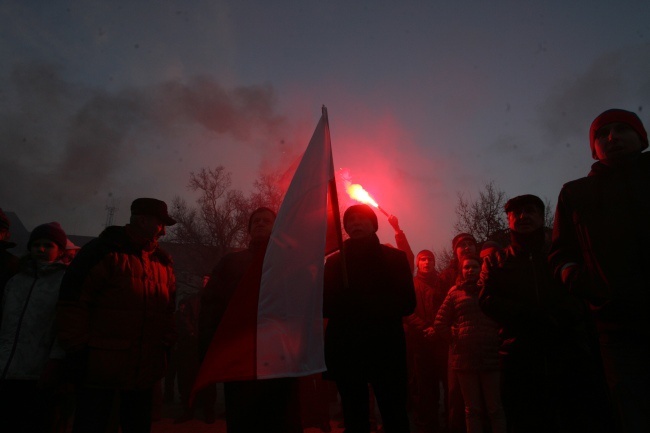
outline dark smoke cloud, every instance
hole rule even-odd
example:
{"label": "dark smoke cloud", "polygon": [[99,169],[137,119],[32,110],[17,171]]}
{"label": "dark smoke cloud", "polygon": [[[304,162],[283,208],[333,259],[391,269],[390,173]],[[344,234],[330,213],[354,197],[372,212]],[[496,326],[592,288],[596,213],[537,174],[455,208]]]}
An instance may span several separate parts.
{"label": "dark smoke cloud", "polygon": [[585,138],[591,121],[601,112],[609,108],[622,108],[637,112],[648,126],[650,122],[642,107],[650,101],[650,46],[644,45],[607,53],[597,58],[587,70],[570,81],[562,82],[539,109],[539,119],[544,132],[544,143],[552,147],[565,147],[576,142],[580,144],[585,143]]}
{"label": "dark smoke cloud", "polygon": [[[6,82],[1,85],[0,102],[0,139],[3,144],[3,155],[0,165],[5,180],[0,185],[0,202],[3,208],[21,210],[46,209],[49,214],[33,216],[40,222],[52,219],[71,208],[81,208],[91,201],[105,200],[106,193],[129,182],[129,169],[142,172],[136,175],[146,176],[154,154],[159,158],[180,153],[178,143],[189,143],[196,138],[187,137],[188,131],[202,131],[208,146],[219,146],[225,142],[245,144],[264,157],[280,149],[286,153],[297,153],[287,119],[275,113],[276,100],[272,86],[250,86],[226,89],[210,76],[196,76],[184,81],[167,81],[140,88],[122,88],[111,92],[86,86],[66,80],[63,69],[53,64],[33,63],[15,65]],[[173,191],[168,192],[170,197],[184,190],[189,172],[173,174],[183,182]],[[174,172],[174,161],[170,158],[168,168],[164,159],[157,162],[156,172]],[[204,166],[219,165],[206,160]],[[256,174],[251,174],[251,185]]]}

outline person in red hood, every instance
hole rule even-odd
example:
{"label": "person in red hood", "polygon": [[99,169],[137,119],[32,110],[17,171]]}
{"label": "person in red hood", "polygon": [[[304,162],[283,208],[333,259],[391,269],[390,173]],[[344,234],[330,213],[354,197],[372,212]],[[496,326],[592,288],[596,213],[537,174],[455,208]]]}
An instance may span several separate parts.
{"label": "person in red hood", "polygon": [[620,109],[609,109],[597,116],[590,127],[589,138],[592,157],[597,160],[586,177],[566,183],[559,194],[549,259],[555,275],[571,293],[588,303],[596,323],[605,373],[620,423],[619,430],[627,432],[650,432],[650,314],[650,281],[646,269],[650,261],[650,164],[650,153],[642,151],[648,148],[647,132],[636,113]]}
{"label": "person in red hood", "polygon": [[[440,403],[446,401],[447,391],[447,360],[448,344],[442,339],[432,337],[436,315],[445,298],[446,292],[443,288],[439,275],[435,268],[435,257],[432,251],[422,250],[417,254],[416,261],[417,273],[413,279],[416,297],[416,305],[414,313],[406,318],[407,332],[409,348],[413,353],[414,386],[415,390],[414,421],[419,432],[435,433],[441,431],[440,421],[438,416]],[[444,395],[441,399],[440,390],[441,382],[444,390]]]}

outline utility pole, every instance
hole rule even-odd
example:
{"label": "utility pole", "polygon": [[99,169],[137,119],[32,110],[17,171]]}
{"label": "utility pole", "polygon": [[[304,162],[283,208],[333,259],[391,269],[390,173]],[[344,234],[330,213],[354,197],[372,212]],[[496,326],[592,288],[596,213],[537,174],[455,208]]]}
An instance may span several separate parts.
{"label": "utility pole", "polygon": [[112,193],[109,193],[109,203],[105,208],[107,212],[106,217],[104,228],[114,225],[114,222],[115,214],[118,209],[116,206],[115,200],[112,196]]}

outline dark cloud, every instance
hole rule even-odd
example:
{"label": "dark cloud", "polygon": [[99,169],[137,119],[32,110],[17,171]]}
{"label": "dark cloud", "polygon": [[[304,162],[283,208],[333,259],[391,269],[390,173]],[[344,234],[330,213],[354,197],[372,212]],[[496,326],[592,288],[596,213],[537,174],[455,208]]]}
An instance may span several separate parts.
{"label": "dark cloud", "polygon": [[[183,159],[180,143],[190,143],[195,139],[188,131],[203,131],[205,146],[219,146],[226,141],[249,146],[264,157],[279,149],[288,155],[296,150],[295,141],[288,137],[289,121],[276,113],[274,91],[270,85],[225,88],[209,76],[196,76],[184,81],[166,81],[139,88],[121,88],[111,92],[67,81],[63,69],[53,64],[32,63],[15,65],[0,94],[0,136],[4,151],[0,166],[4,178],[12,181],[0,184],[0,203],[8,209],[33,209],[36,203],[55,214],[71,207],[70,203],[82,205],[123,185],[133,176],[145,176],[172,171],[176,162]],[[189,173],[175,173],[178,178],[186,179]],[[170,196],[184,190],[184,182]],[[206,160],[202,165],[219,165]]]}
{"label": "dark cloud", "polygon": [[[540,122],[544,135],[543,139],[545,144],[555,148],[566,146],[567,142],[583,141],[591,121],[601,112],[609,108],[617,107],[637,111],[650,101],[650,46],[636,46],[606,53],[595,59],[589,68],[569,81],[563,81],[538,109]],[[647,125],[648,119],[644,119]]]}

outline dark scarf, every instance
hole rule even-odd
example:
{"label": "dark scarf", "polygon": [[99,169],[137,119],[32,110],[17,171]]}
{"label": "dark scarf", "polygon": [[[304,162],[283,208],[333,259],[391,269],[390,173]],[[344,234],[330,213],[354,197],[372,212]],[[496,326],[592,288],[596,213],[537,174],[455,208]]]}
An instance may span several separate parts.
{"label": "dark scarf", "polygon": [[589,176],[616,173],[622,173],[629,170],[637,170],[641,161],[648,157],[644,154],[639,152],[619,157],[614,159],[600,160],[592,164]]}
{"label": "dark scarf", "polygon": [[545,235],[544,228],[543,226],[538,229],[530,233],[519,233],[513,230],[510,231],[511,243],[515,250],[535,254],[543,252],[545,249]]}
{"label": "dark scarf", "polygon": [[346,253],[353,256],[370,254],[376,257],[379,253],[381,251],[379,239],[375,233],[363,238],[355,239],[350,238],[344,242],[344,246]]}
{"label": "dark scarf", "polygon": [[260,238],[251,238],[250,243],[249,241],[248,249],[253,252],[261,251],[262,250],[266,250],[267,247],[270,239],[270,237],[264,237]]}
{"label": "dark scarf", "polygon": [[480,289],[478,285],[478,281],[462,281],[459,285],[458,287],[464,290],[468,293],[474,293],[479,291]]}
{"label": "dark scarf", "polygon": [[436,272],[432,271],[426,274],[424,274],[418,271],[416,274],[415,278],[420,281],[433,288],[436,284],[438,280],[438,276]]}
{"label": "dark scarf", "polygon": [[125,232],[130,242],[137,250],[141,250],[146,252],[151,253],[157,249],[158,245],[157,239],[151,239],[143,236],[135,227],[128,223],[125,227]]}

